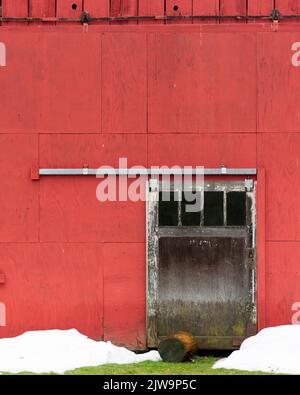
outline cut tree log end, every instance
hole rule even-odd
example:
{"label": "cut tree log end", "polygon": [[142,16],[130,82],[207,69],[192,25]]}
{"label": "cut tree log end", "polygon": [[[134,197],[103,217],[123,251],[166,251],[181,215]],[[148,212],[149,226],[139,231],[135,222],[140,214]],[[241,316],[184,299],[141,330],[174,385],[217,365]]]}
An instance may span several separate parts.
{"label": "cut tree log end", "polygon": [[179,332],[175,334],[160,342],[158,349],[160,355],[163,361],[170,362],[181,362],[191,360],[198,350],[198,346],[197,341],[194,336],[186,332]]}

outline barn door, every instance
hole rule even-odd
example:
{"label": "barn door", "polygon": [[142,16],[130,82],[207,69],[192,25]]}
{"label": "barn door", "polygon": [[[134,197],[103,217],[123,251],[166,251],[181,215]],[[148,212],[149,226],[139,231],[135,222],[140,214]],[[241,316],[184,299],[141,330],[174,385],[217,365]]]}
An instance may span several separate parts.
{"label": "barn door", "polygon": [[256,280],[255,183],[251,180],[239,182],[206,182],[203,196],[204,202],[201,211],[194,213],[187,212],[183,191],[170,188],[170,201],[164,201],[163,194],[157,181],[150,180],[147,207],[147,269],[148,273],[147,286],[147,327],[148,347],[156,346],[161,339],[177,331],[189,331],[197,337],[201,348],[222,349],[231,349],[239,346],[242,340],[256,332]]}

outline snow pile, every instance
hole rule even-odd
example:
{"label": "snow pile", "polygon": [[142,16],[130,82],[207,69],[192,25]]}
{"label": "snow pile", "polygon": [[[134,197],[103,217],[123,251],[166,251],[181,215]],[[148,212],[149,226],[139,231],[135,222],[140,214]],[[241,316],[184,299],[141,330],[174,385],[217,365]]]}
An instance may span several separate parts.
{"label": "snow pile", "polygon": [[69,330],[57,330],[35,331],[27,332],[15,338],[0,339],[0,372],[10,372],[14,373],[27,371],[37,373],[55,372],[60,373],[77,368],[87,366],[95,366],[110,363],[122,364],[142,362],[147,360],[156,361],[161,360],[157,351],[152,351],[142,354],[137,354],[122,347],[115,346],[109,342],[95,341],[81,334],[75,329]]}
{"label": "snow pile", "polygon": [[261,330],[258,334],[245,340],[238,351],[234,351],[228,358],[217,361],[212,368],[238,369],[239,370],[256,371],[291,374],[300,374],[300,325],[283,325],[285,326],[272,327]]}

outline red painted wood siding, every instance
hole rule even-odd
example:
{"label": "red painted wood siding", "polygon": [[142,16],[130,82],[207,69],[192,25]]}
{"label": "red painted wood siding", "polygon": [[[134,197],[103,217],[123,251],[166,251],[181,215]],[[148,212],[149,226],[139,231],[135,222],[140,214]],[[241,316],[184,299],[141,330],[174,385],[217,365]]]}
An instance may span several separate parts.
{"label": "red painted wood siding", "polygon": [[[234,15],[241,16],[246,16],[247,14],[247,1],[245,0],[220,0],[220,15],[223,16],[236,16]],[[226,20],[221,20],[221,23],[227,23],[231,21],[231,19],[224,19]],[[240,21],[237,19],[232,19],[238,22]],[[241,20],[242,23],[245,23],[245,20]]]}
{"label": "red painted wood siding", "polygon": [[273,0],[263,0],[265,1],[257,0],[248,0],[248,15],[253,16],[263,15],[265,16],[270,15],[275,6],[275,1]]}
{"label": "red painted wood siding", "polygon": [[[104,0],[100,1],[96,0],[84,0],[84,10],[88,13],[91,18],[96,18],[109,17],[110,13],[110,0]],[[94,25],[94,23],[101,24],[108,24],[108,22],[104,22],[103,21],[99,22],[92,22]]]}
{"label": "red painted wood siding", "polygon": [[[56,13],[57,17],[66,18],[80,18],[83,10],[83,0],[56,0]],[[79,22],[60,22],[60,25],[64,23],[68,25],[73,24],[79,24]]]}
{"label": "red painted wood siding", "polygon": [[32,17],[53,17],[55,16],[55,12],[56,2],[55,0],[30,0],[29,5],[29,16]]}
{"label": "red painted wood siding", "polygon": [[[164,7],[165,3],[164,0],[155,0],[151,1],[147,0],[139,0],[139,16],[150,16],[163,17],[165,13],[165,11]],[[164,21],[152,21],[143,20],[139,21],[139,24],[147,24],[160,23],[164,23]]]}
{"label": "red painted wood siding", "polygon": [[102,42],[102,49],[103,53],[102,62],[102,96],[104,99],[102,102],[102,128],[103,132],[108,133],[114,132],[121,133],[145,133],[147,126],[147,39],[145,34],[135,35],[123,32],[118,34],[104,34]]}
{"label": "red painted wood siding", "polygon": [[[17,3],[10,0],[2,0],[2,15],[6,17],[54,17],[56,12],[57,17],[68,18],[80,18],[82,11],[85,10],[89,12],[92,17],[104,17],[149,16],[184,16],[201,15],[216,16],[216,22],[219,15],[224,16],[239,16],[270,15],[273,8],[278,9],[282,15],[296,14],[300,14],[300,0],[187,0],[155,0],[151,1],[145,0],[41,0],[19,0]],[[114,21],[113,24],[144,24],[163,23],[158,19],[155,21]],[[168,24],[189,24],[193,23],[198,24],[200,20],[183,20],[167,21]],[[221,20],[221,23],[242,22],[234,18],[231,20]],[[211,19],[201,20],[201,23],[213,23]],[[294,20],[289,20],[289,23],[299,23]],[[97,22],[97,24],[104,24],[109,22]],[[8,22],[12,25],[16,22]],[[60,22],[61,25],[66,22]],[[256,21],[250,20],[251,23]]]}
{"label": "red painted wood siding", "polygon": [[[214,16],[218,17],[219,15],[219,0],[193,0],[193,15],[198,16]],[[216,23],[217,19],[218,18],[214,19],[207,19],[203,20],[203,19],[199,20],[195,19],[194,22],[195,24],[204,23],[202,22],[209,23]]]}
{"label": "red painted wood siding", "polygon": [[284,15],[286,14],[288,15],[299,14],[300,12],[300,1],[298,0],[275,0],[276,2],[275,4],[277,9]]}
{"label": "red painted wood siding", "polygon": [[[138,0],[111,0],[110,16],[114,17],[138,16]],[[118,22],[118,24],[137,24],[137,21],[121,21],[123,22]]]}
{"label": "red painted wood siding", "polygon": [[[160,133],[173,131],[180,132],[191,132],[196,131],[209,132],[234,131],[238,132],[255,130],[256,125],[256,87],[255,77],[256,63],[255,56],[256,44],[253,36],[245,34],[238,35],[229,33],[225,35],[214,34],[200,35],[196,33],[172,33],[150,38],[149,88],[149,99],[148,122],[150,132]],[[244,51],[248,52],[248,57],[235,57],[236,51]],[[234,77],[237,72],[239,76],[239,81]],[[243,90],[239,89],[243,85]]]}
{"label": "red painted wood siding", "polygon": [[[189,16],[193,15],[193,0],[166,0],[166,15],[169,16]],[[191,24],[193,20],[183,20],[179,23]],[[168,24],[178,24],[178,20],[173,20],[175,21],[167,21]]]}
{"label": "red painted wood siding", "polygon": [[[103,250],[104,272],[104,298],[105,302],[104,307],[104,339],[119,344],[129,345],[139,349],[144,349],[146,342],[145,330],[146,318],[145,313],[146,303],[145,299],[146,277],[145,255],[146,247],[145,243],[105,243]],[[131,331],[127,331],[130,326]],[[120,258],[122,262],[120,265]]]}
{"label": "red painted wood siding", "polygon": [[16,336],[28,330],[57,329],[68,329],[75,328],[82,333],[99,340],[103,337],[103,296],[104,292],[103,281],[103,248],[102,244],[46,243],[0,243],[0,270],[6,272],[6,283],[1,286],[0,292],[1,302],[6,304],[6,327],[0,327],[0,337]]}
{"label": "red painted wood siding", "polygon": [[[300,185],[299,181],[300,147],[299,87],[300,83],[300,68],[292,65],[292,44],[300,39],[299,24],[283,24],[275,34],[269,22],[261,26],[213,24],[203,28],[196,24],[157,26],[93,26],[86,33],[80,24],[71,28],[48,25],[46,30],[21,25],[19,29],[0,26],[0,41],[7,46],[7,67],[0,67],[0,173],[1,177],[0,200],[0,272],[5,274],[6,282],[0,284],[0,302],[7,305],[7,327],[0,327],[0,337],[17,335],[29,329],[68,328],[74,327],[94,338],[101,338],[141,349],[145,344],[145,202],[98,202],[96,198],[97,179],[90,177],[42,177],[38,182],[30,179],[31,168],[46,167],[118,166],[118,157],[128,157],[128,165],[199,165],[217,167],[224,163],[230,167],[256,167],[264,170],[264,176],[259,176],[257,181],[265,186],[258,196],[259,258],[259,321],[261,326],[291,323],[292,305],[300,300],[298,264],[300,247]],[[266,13],[268,8],[262,9],[249,2],[254,12]]]}
{"label": "red painted wood siding", "polygon": [[[20,0],[16,1],[6,0],[2,0],[2,16],[5,17],[12,17],[23,18],[28,17],[29,10],[28,9],[28,0]],[[7,24],[12,25],[27,24],[27,22],[2,22],[3,25]]]}
{"label": "red painted wood siding", "polygon": [[[50,18],[51,16],[53,19],[56,15],[56,0],[30,0],[29,5],[29,16],[31,17],[44,18]],[[29,24],[36,24],[41,25],[42,23],[45,24],[44,22],[32,22]],[[47,22],[47,24],[54,24],[54,22]]]}

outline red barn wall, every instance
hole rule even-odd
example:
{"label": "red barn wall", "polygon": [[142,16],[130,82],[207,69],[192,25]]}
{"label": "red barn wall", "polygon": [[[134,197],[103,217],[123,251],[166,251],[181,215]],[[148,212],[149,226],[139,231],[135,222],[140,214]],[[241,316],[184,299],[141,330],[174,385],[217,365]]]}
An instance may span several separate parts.
{"label": "red barn wall", "polygon": [[[223,162],[229,167],[255,167],[265,169],[266,181],[265,185],[266,207],[257,214],[265,217],[265,268],[260,280],[266,295],[259,294],[263,326],[291,323],[293,303],[300,301],[299,261],[300,253],[300,184],[299,180],[300,140],[299,93],[300,69],[291,64],[292,44],[300,40],[300,29],[296,23],[281,22],[277,33],[271,22],[231,23],[168,23],[166,27],[161,20],[148,24],[143,21],[117,24],[98,22],[84,29],[78,21],[68,25],[16,22],[4,22],[0,28],[0,42],[5,43],[7,51],[7,67],[0,67],[0,170],[2,184],[0,190],[0,273],[5,273],[5,283],[0,283],[0,302],[5,303],[7,311],[7,327],[0,327],[0,337],[17,335],[26,330],[73,327],[90,336],[137,348],[145,347],[145,203],[113,202],[101,203],[96,200],[96,187],[99,180],[89,177],[46,177],[34,182],[30,176],[31,168],[73,167],[109,165],[117,167],[119,157],[128,157],[128,165],[202,165],[216,168]],[[94,1],[78,2],[77,14],[88,4],[90,13],[96,16],[133,15],[138,12],[164,13],[161,2],[155,1],[149,12],[142,0],[137,8],[133,2],[103,2],[103,7]],[[204,0],[203,9],[194,1],[177,1],[184,13],[214,15],[215,9]],[[28,11],[23,1],[12,7],[12,2],[3,1],[2,16],[26,16]],[[30,12],[40,16],[53,14],[53,1],[31,2]],[[248,9],[255,15],[269,13],[273,6],[269,2],[248,1]],[[70,1],[57,1],[55,7],[57,15],[71,17]],[[221,10],[227,14],[244,12],[244,3],[240,1],[228,8],[223,4]],[[296,2],[289,1],[291,9],[284,9],[286,13],[293,12]],[[173,12],[171,0],[167,5],[166,12]]]}

